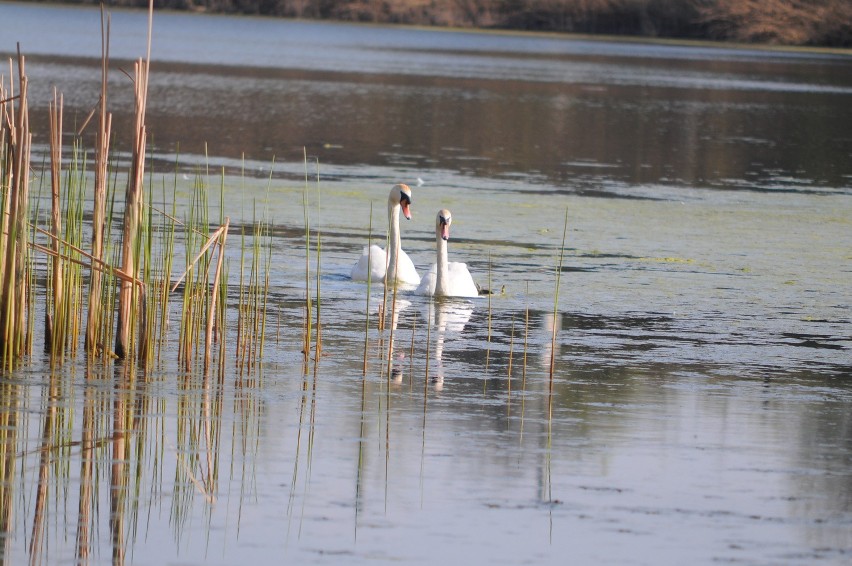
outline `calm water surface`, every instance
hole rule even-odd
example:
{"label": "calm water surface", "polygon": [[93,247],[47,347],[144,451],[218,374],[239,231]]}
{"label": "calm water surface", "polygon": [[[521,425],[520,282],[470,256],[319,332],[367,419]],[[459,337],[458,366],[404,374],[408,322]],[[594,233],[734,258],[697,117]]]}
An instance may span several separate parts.
{"label": "calm water surface", "polygon": [[[71,363],[54,372],[40,354],[3,383],[2,562],[88,563],[176,564],[409,562],[635,564],[844,564],[852,558],[852,289],[852,56],[756,51],[157,13],[148,111],[156,184],[176,185],[185,199],[197,174],[209,184],[214,217],[222,206],[239,229],[262,215],[273,221],[270,310],[262,365],[249,374],[233,370],[233,332],[222,341],[229,360],[220,380],[208,383],[165,359],[150,376],[129,380],[121,368]],[[47,138],[46,104],[55,85],[63,92],[69,131],[86,116],[99,97],[99,23],[97,10],[1,3],[0,52],[12,54],[18,41],[29,61],[31,121],[41,150]],[[381,290],[350,282],[349,269],[368,240],[371,205],[374,241],[383,239],[386,191],[399,180],[412,185],[414,219],[402,225],[404,246],[422,273],[434,260],[434,214],[441,207],[454,211],[449,253],[496,294],[479,300],[430,303],[406,290],[399,295],[392,335],[374,328]],[[304,374],[300,355],[305,276],[303,190],[306,152],[309,158],[310,225],[321,230],[323,357]],[[112,13],[110,100],[120,150],[129,140],[131,85],[119,69],[144,53],[146,16],[140,12]],[[554,294],[566,210],[568,225],[557,315]],[[239,244],[229,250],[231,283],[238,281]],[[371,314],[366,376],[362,370],[367,309]],[[218,198],[221,170],[226,171],[224,203]]]}

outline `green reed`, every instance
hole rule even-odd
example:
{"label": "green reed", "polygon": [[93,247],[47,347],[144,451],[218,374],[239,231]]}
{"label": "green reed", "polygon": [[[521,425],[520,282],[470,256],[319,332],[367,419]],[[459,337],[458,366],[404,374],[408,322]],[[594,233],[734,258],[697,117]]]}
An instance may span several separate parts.
{"label": "green reed", "polygon": [[[111,221],[112,215],[106,213],[109,172],[112,115],[107,112],[108,93],[109,23],[102,7],[101,14],[101,90],[99,103],[96,109],[98,113],[98,126],[96,135],[94,193],[92,217],[91,255],[93,263],[102,261],[108,256],[104,248],[112,240],[107,237],[110,233],[106,228],[107,222]],[[93,269],[90,273],[90,285],[88,295],[88,309],[86,330],[85,349],[89,356],[105,356],[107,352],[106,344],[111,343],[104,334],[108,331],[103,328],[112,326],[104,320],[104,313],[112,313],[111,309],[102,307],[104,275],[99,269]],[[78,136],[87,125],[84,123]]]}
{"label": "green reed", "polygon": [[373,204],[371,200],[368,228],[367,259],[367,276],[366,297],[364,346],[363,369],[363,376],[367,374],[369,336],[370,310],[371,285],[372,281],[372,274],[370,269],[372,254],[372,232]]}
{"label": "green reed", "polygon": [[[240,373],[252,370],[262,358],[266,332],[269,291],[272,256],[271,229],[267,222],[258,218],[255,210],[253,223],[250,248],[245,227],[241,231],[241,244],[238,286],[238,298],[236,364]],[[220,290],[221,296],[220,301],[224,306],[226,297],[224,293],[227,287],[226,277]],[[220,324],[224,325],[225,313],[220,313]]]}
{"label": "green reed", "polygon": [[485,392],[488,382],[488,373],[490,357],[490,349],[492,337],[492,271],[491,251],[489,249],[488,258],[488,269],[487,273],[488,289],[488,295],[487,335],[486,359],[485,366],[485,378],[483,381],[483,392]]}
{"label": "green reed", "polygon": [[48,269],[48,287],[52,292],[48,294],[48,305],[45,311],[45,351],[52,352],[60,348],[60,344],[64,346],[66,326],[64,322],[66,313],[63,307],[63,281],[60,256],[61,252],[60,240],[62,232],[61,197],[62,117],[63,104],[61,95],[54,88],[54,99],[49,105],[50,135],[50,177],[51,199],[51,218],[50,233],[53,238],[50,247],[53,253],[53,258]]}
{"label": "green reed", "polygon": [[551,389],[554,375],[557,332],[557,321],[559,301],[559,294],[563,264],[568,222],[568,210],[566,207],[562,240],[559,259],[556,276],[556,283],[554,295],[553,326],[551,341],[551,346],[549,370],[549,375],[551,383]]}
{"label": "green reed", "polygon": [[316,243],[316,328],[314,369],[315,377],[317,371],[322,349],[321,292],[321,285],[322,227],[321,202],[321,191],[319,165],[319,161],[317,158],[316,163],[317,214]]}
{"label": "green reed", "polygon": [[308,364],[310,358],[312,327],[312,317],[310,281],[310,220],[308,202],[308,191],[309,181],[306,148],[303,148],[305,175],[305,180],[302,199],[305,235],[305,307],[304,330],[303,344],[304,362],[304,371],[307,372]]}
{"label": "green reed", "polygon": [[186,279],[183,289],[183,300],[181,314],[179,340],[179,358],[185,370],[190,370],[196,361],[199,342],[202,336],[201,327],[209,297],[209,289],[207,283],[207,276],[210,263],[209,248],[212,242],[202,242],[209,230],[209,203],[207,197],[207,184],[200,175],[196,175],[193,185],[189,209],[184,224],[184,242],[187,250],[200,250],[192,259],[188,252],[185,257],[185,272]]}
{"label": "green reed", "polygon": [[[162,358],[162,353],[167,341],[169,324],[170,302],[170,283],[174,265],[177,220],[176,216],[177,172],[177,162],[176,160],[171,193],[171,213],[160,212],[161,221],[159,232],[161,236],[157,262],[158,268],[158,279],[154,281],[147,287],[154,298],[154,305],[150,310],[155,321],[154,335],[156,340],[155,360],[159,363]],[[162,198],[164,206],[168,201],[164,177],[162,184]]]}
{"label": "green reed", "polygon": [[0,350],[3,367],[8,370],[13,369],[26,352],[27,340],[26,304],[27,285],[31,275],[27,272],[29,235],[27,227],[29,196],[31,136],[29,129],[28,90],[28,80],[25,67],[25,58],[18,49],[17,61],[19,94],[15,96],[11,93],[1,96],[3,116],[15,127],[3,127],[4,152],[2,225],[0,232],[0,303]]}

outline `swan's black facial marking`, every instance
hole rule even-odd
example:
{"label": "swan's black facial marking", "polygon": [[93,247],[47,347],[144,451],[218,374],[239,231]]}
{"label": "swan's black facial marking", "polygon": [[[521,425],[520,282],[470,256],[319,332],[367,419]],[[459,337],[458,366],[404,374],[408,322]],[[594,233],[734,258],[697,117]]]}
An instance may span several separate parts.
{"label": "swan's black facial marking", "polygon": [[450,240],[449,239],[449,228],[451,224],[452,220],[451,215],[447,214],[438,214],[438,221],[440,226],[441,238],[446,241]]}
{"label": "swan's black facial marking", "polygon": [[404,190],[400,192],[400,203],[401,209],[405,218],[409,220],[411,219],[410,205],[411,203],[411,194]]}

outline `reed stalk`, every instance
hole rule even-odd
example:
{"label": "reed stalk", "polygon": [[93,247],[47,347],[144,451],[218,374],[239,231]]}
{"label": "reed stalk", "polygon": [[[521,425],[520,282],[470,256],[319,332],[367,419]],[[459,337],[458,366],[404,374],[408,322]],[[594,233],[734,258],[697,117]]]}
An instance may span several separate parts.
{"label": "reed stalk", "polygon": [[314,371],[315,377],[317,371],[322,349],[322,333],[321,310],[321,264],[322,246],[321,242],[322,232],[321,197],[321,192],[319,168],[319,161],[317,158],[316,165],[317,208],[316,249],[316,325],[315,350]]}
{"label": "reed stalk", "polygon": [[512,371],[513,357],[514,343],[515,323],[515,319],[513,315],[511,322],[511,326],[509,346],[509,352],[507,373],[509,393],[511,394],[511,385]]}
{"label": "reed stalk", "polygon": [[364,344],[363,373],[366,377],[368,361],[369,327],[370,315],[371,277],[372,273],[370,268],[372,251],[372,228],[373,204],[371,200],[370,207],[370,211],[368,227],[368,242],[367,246],[368,254],[368,258],[366,304],[366,308]]}
{"label": "reed stalk", "polygon": [[[121,260],[122,271],[135,278],[140,266],[139,254],[141,243],[140,228],[143,224],[144,202],[144,175],[147,138],[146,113],[153,21],[153,0],[150,0],[146,57],[137,59],[134,68],[134,97],[135,103],[134,144],[132,150],[131,168],[128,177],[125,195]],[[137,295],[138,287],[121,282],[119,286],[118,312],[115,341],[115,354],[120,359],[126,359],[132,352],[134,338],[133,329],[139,316],[138,305],[145,302],[143,297],[148,290],[143,290],[142,296]]]}
{"label": "reed stalk", "polygon": [[[92,233],[91,256],[102,262],[106,256],[104,251],[109,154],[112,115],[107,112],[108,74],[110,23],[110,16],[105,14],[102,4],[101,9],[101,92],[98,109],[99,118],[95,154],[94,198],[92,216]],[[88,309],[85,343],[84,347],[88,355],[95,356],[103,339],[104,313],[109,311],[102,307],[103,277],[100,271],[92,271],[90,277]]]}
{"label": "reed stalk", "polygon": [[[263,235],[266,241],[266,260],[264,272],[264,284],[262,292],[262,303],[260,316],[262,321],[259,339],[260,344],[259,355],[259,360],[263,359],[266,333],[267,316],[269,304],[270,292],[270,275],[272,268],[273,253],[272,236],[272,229],[267,222],[263,222],[261,225]],[[256,254],[261,257],[260,250]]]}
{"label": "reed stalk", "polygon": [[[176,212],[177,174],[175,173],[172,190],[172,210],[171,214],[160,213],[164,221],[159,230],[163,235],[160,247],[160,282],[157,289],[158,293],[157,304],[159,310],[158,314],[157,329],[156,361],[160,361],[163,347],[166,341],[169,319],[170,290],[169,285],[173,268],[175,244]],[[166,202],[166,188],[164,179],[163,184],[163,201]]]}
{"label": "reed stalk", "polygon": [[303,147],[303,151],[305,172],[305,182],[303,194],[303,209],[305,232],[305,315],[303,345],[304,361],[304,371],[307,372],[308,364],[310,357],[310,346],[312,331],[312,316],[310,282],[310,221],[308,209],[308,173],[306,148]]}
{"label": "reed stalk", "polygon": [[230,219],[226,217],[225,224],[216,232],[220,235],[218,241],[218,256],[209,310],[207,317],[207,325],[205,339],[205,349],[204,370],[205,376],[209,370],[212,354],[213,330],[216,313],[217,301],[219,297],[219,290],[224,258],[224,250],[226,242]]}
{"label": "reed stalk", "polygon": [[527,358],[528,350],[529,322],[529,281],[526,284],[526,301],[525,310],[524,333],[523,354],[522,377],[522,387],[525,387],[526,383]]}
{"label": "reed stalk", "polygon": [[62,233],[62,216],[60,192],[61,182],[62,126],[63,97],[54,89],[53,101],[49,106],[50,135],[51,211],[51,232],[54,236],[52,247],[54,254],[51,273],[52,309],[45,308],[46,323],[45,350],[53,354],[64,352],[66,324],[65,317],[62,264],[59,256],[61,251],[59,240]]}
{"label": "reed stalk", "polygon": [[72,146],[72,152],[70,164],[66,174],[64,197],[65,220],[64,225],[64,241],[60,246],[68,260],[62,262],[64,274],[66,295],[63,302],[65,307],[65,318],[68,322],[67,351],[68,356],[75,356],[79,345],[79,338],[83,327],[84,303],[84,279],[82,267],[78,262],[82,256],[77,250],[82,250],[84,229],[83,218],[83,207],[85,191],[85,177],[86,163],[85,152],[81,152],[81,140],[75,136]]}
{"label": "reed stalk", "polygon": [[562,241],[558,267],[556,277],[556,284],[554,296],[553,327],[551,341],[551,351],[549,369],[549,375],[551,383],[551,389],[554,375],[557,332],[558,325],[556,323],[558,312],[560,283],[563,266],[564,253],[568,222],[568,210],[566,207]]}
{"label": "reed stalk", "polygon": [[487,338],[486,358],[485,369],[485,378],[483,382],[483,393],[485,392],[488,381],[488,373],[490,358],[490,350],[492,334],[492,293],[490,292],[492,287],[492,279],[491,275],[492,271],[491,253],[489,249],[488,258],[488,269],[487,276],[489,293],[488,294]]}
{"label": "reed stalk", "polygon": [[523,440],[525,410],[526,390],[526,381],[527,359],[528,347],[529,325],[529,282],[526,282],[526,301],[525,310],[524,333],[523,354],[522,377],[521,389],[522,393],[521,400],[521,412],[520,435],[520,439]]}
{"label": "reed stalk", "polygon": [[434,306],[434,299],[430,294],[428,306],[427,325],[426,346],[425,363],[425,375],[424,379],[428,384],[429,374],[430,349],[431,343],[432,313]]}
{"label": "reed stalk", "polygon": [[238,305],[237,326],[236,347],[235,360],[237,368],[241,375],[245,368],[245,344],[247,340],[246,335],[246,299],[247,289],[244,281],[246,246],[246,237],[244,226],[241,230],[241,240],[238,291]]}
{"label": "reed stalk", "polygon": [[251,346],[249,356],[249,368],[253,369],[260,360],[260,345],[262,338],[261,302],[265,299],[262,295],[260,254],[261,250],[261,240],[263,232],[263,225],[261,220],[255,220],[254,229],[251,264],[251,276],[249,314],[249,318],[251,322]]}
{"label": "reed stalk", "polygon": [[[393,352],[394,342],[394,335],[397,324],[397,315],[396,311],[399,279],[397,275],[393,281],[393,290],[391,308],[391,326],[388,345],[387,358],[387,380],[390,382],[392,371]],[[394,274],[398,274],[399,250],[396,251],[395,260]],[[387,280],[385,286],[387,289]]]}
{"label": "reed stalk", "polygon": [[[125,197],[124,223],[123,228],[121,263],[122,271],[135,277],[138,269],[138,235],[143,207],[144,167],[147,133],[145,121],[147,97],[148,74],[150,58],[144,60],[140,58],[135,63],[135,87],[134,91],[136,108],[134,133],[135,137],[132,155],[132,160]],[[130,353],[133,323],[136,319],[137,313],[133,299],[134,287],[123,282],[119,286],[119,303],[115,347],[115,353],[119,359],[125,359]],[[149,33],[149,53],[150,51],[150,31]]]}
{"label": "reed stalk", "polygon": [[18,45],[18,60],[19,107],[16,111],[12,101],[6,118],[10,121],[6,143],[6,162],[11,164],[7,176],[8,183],[3,210],[3,225],[2,266],[0,273],[0,347],[4,369],[11,370],[24,353],[26,346],[26,295],[29,276],[26,272],[28,243],[27,238],[27,222],[29,191],[30,154],[32,139],[29,129],[27,94],[28,90],[28,78],[26,74],[25,59]]}

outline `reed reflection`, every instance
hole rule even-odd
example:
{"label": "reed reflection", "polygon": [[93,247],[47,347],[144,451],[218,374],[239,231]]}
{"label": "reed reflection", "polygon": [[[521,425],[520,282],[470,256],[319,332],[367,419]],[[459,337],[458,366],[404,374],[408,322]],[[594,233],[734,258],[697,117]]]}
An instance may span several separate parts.
{"label": "reed reflection", "polygon": [[94,481],[96,424],[97,404],[103,401],[103,395],[99,395],[94,387],[85,387],[84,392],[80,441],[80,480],[78,504],[76,539],[76,554],[78,564],[88,564],[92,537],[92,533],[95,529],[93,513]]}
{"label": "reed reflection", "polygon": [[18,423],[19,397],[20,393],[19,388],[14,382],[3,379],[0,383],[0,400],[5,410],[0,411],[0,459],[3,463],[0,467],[0,531],[3,551],[1,556],[8,556],[14,532],[13,515],[14,491],[17,461]]}
{"label": "reed reflection", "polygon": [[414,355],[410,349],[407,353],[404,348],[396,348],[395,345],[399,335],[397,331],[400,324],[400,320],[411,320],[413,325],[413,311],[406,312],[412,304],[408,299],[397,298],[397,293],[395,288],[390,303],[390,327],[387,340],[386,371],[387,377],[390,382],[396,384],[402,383],[407,357]]}
{"label": "reed reflection", "polygon": [[[164,382],[142,380],[140,375],[121,364],[109,369],[94,363],[85,367],[85,375],[76,375],[77,365],[55,366],[42,382],[31,382],[25,390],[11,380],[0,381],[0,478],[0,563],[24,563],[21,558],[34,565],[70,559],[81,565],[104,559],[117,565],[129,563],[139,536],[140,525],[145,531],[153,526],[140,516],[159,506],[163,494],[172,494],[168,524],[176,541],[193,540],[187,531],[196,529],[199,510],[206,520],[201,530],[210,531],[218,495],[221,458],[243,465],[231,465],[231,481],[238,485],[241,512],[243,499],[253,484],[260,425],[264,413],[256,394],[262,379],[239,377],[231,390],[204,376],[178,376],[176,390],[166,384],[167,396],[158,397]],[[230,456],[222,452],[224,419],[233,420]],[[226,415],[224,399],[228,390],[234,391],[233,412]],[[65,529],[52,528],[67,522],[72,528],[69,538]],[[25,524],[29,537],[15,533]],[[82,395],[77,399],[73,396],[78,384]],[[34,431],[29,441],[21,432]],[[98,513],[107,505],[108,513]]]}

